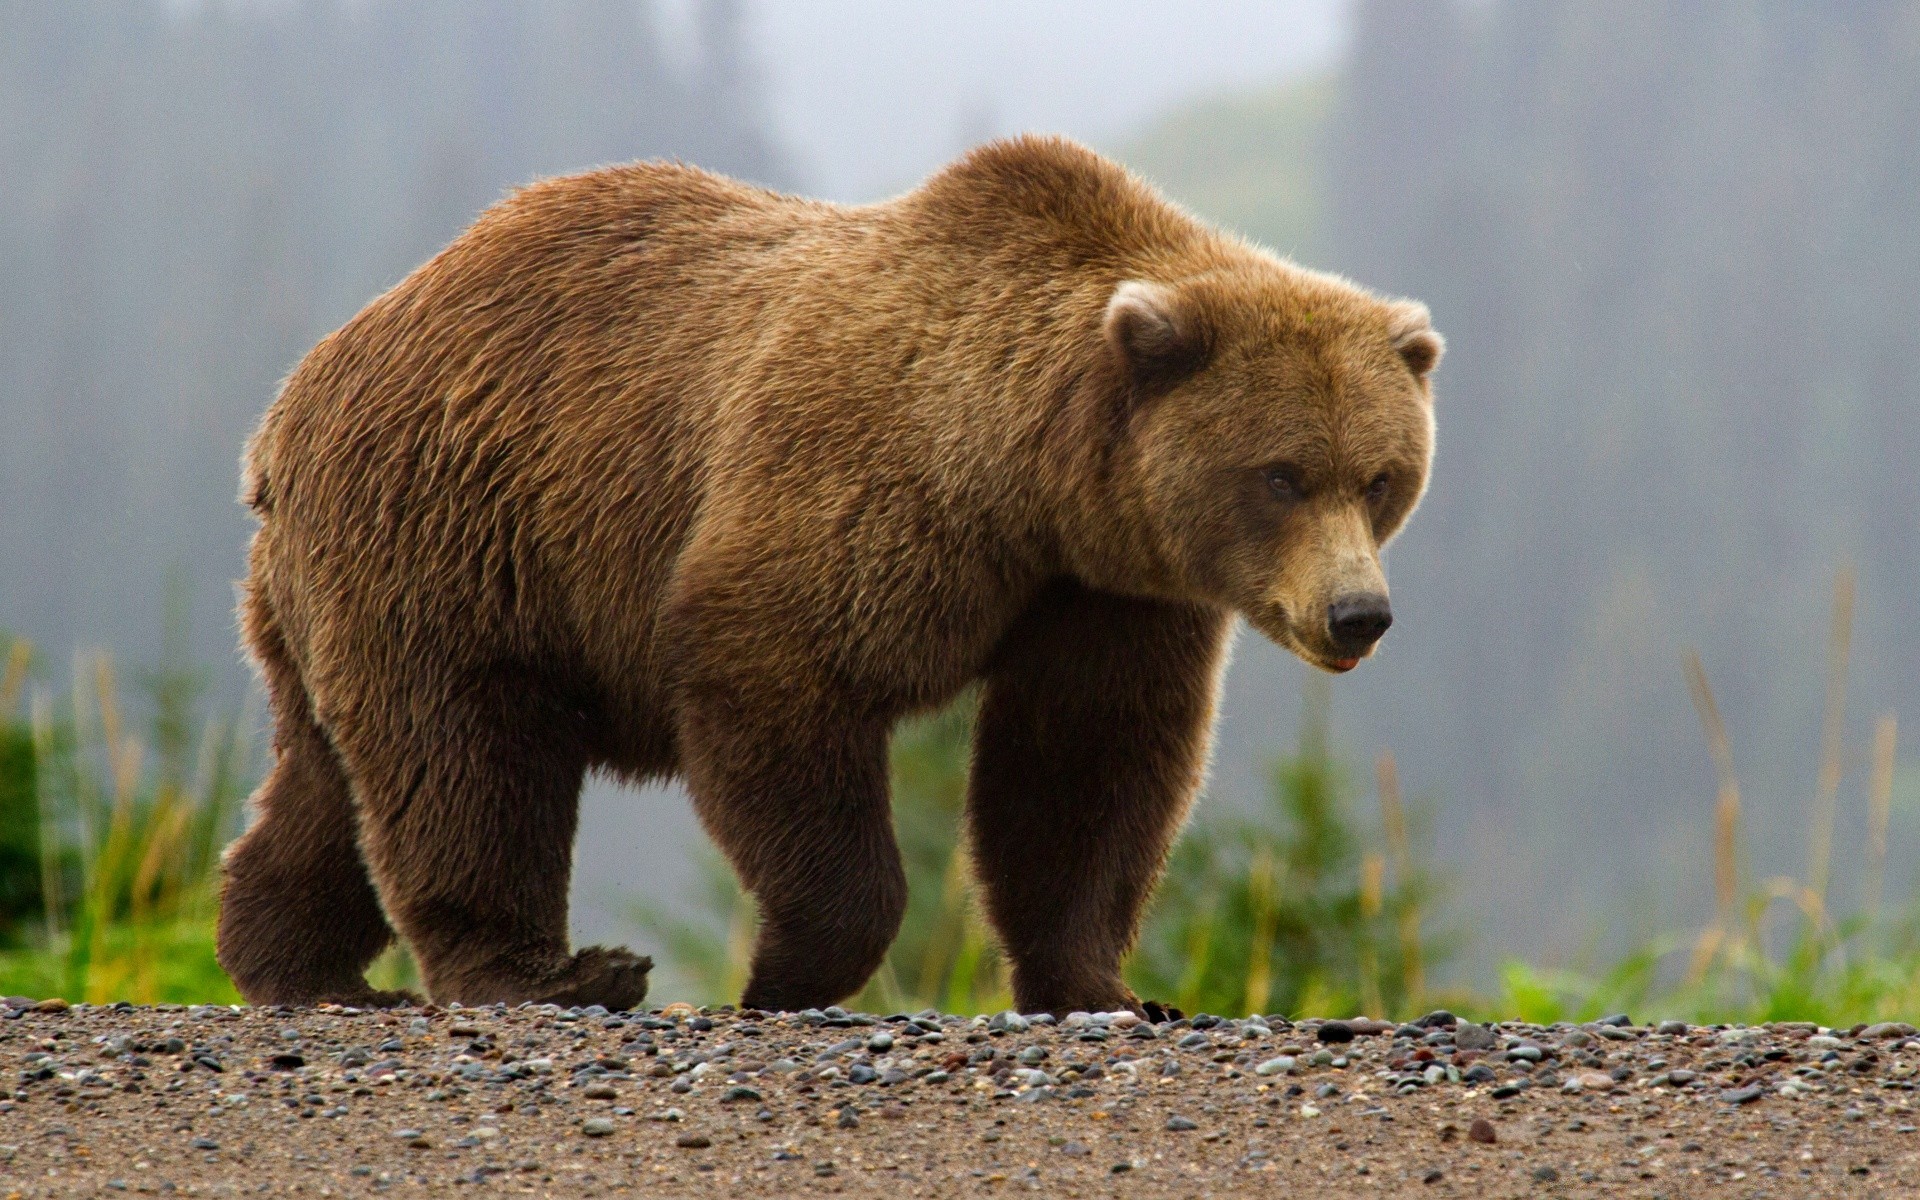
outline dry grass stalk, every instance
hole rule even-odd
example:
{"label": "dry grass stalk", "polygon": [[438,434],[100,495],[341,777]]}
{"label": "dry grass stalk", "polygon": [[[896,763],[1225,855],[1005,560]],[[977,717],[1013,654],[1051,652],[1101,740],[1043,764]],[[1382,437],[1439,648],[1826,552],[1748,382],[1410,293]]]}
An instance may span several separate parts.
{"label": "dry grass stalk", "polygon": [[915,993],[923,998],[939,995],[942,981],[948,976],[956,942],[963,937],[970,898],[971,867],[965,841],[956,843],[944,872],[938,919],[923,954]]}
{"label": "dry grass stalk", "polygon": [[[1378,917],[1383,908],[1385,867],[1384,857],[1377,852],[1368,852],[1362,859],[1360,901],[1362,916],[1370,923]],[[1380,1014],[1386,1011],[1379,985],[1379,970],[1376,952],[1370,937],[1361,943],[1360,981],[1362,1009],[1369,1014]]]}
{"label": "dry grass stalk", "polygon": [[[1408,829],[1398,777],[1396,760],[1389,750],[1378,757],[1376,768],[1384,831],[1396,876],[1404,886],[1413,879]],[[1407,993],[1406,1002],[1411,1008],[1419,1009],[1424,993],[1424,966],[1422,961],[1420,933],[1420,912],[1417,904],[1409,903],[1401,914],[1399,932]]]}
{"label": "dry grass stalk", "polygon": [[1697,650],[1688,650],[1683,661],[1689,689],[1703,728],[1718,781],[1716,804],[1714,848],[1716,908],[1714,921],[1700,934],[1691,954],[1687,979],[1689,987],[1699,985],[1723,950],[1733,957],[1739,954],[1742,944],[1735,918],[1739,893],[1738,832],[1741,809],[1740,791],[1726,728]]}
{"label": "dry grass stalk", "polygon": [[0,672],[0,721],[11,721],[18,708],[32,659],[32,644],[24,639],[16,639],[10,643],[4,672]]}
{"label": "dry grass stalk", "polygon": [[1250,865],[1248,882],[1252,924],[1244,1007],[1249,1014],[1265,1013],[1271,998],[1271,953],[1280,913],[1275,863],[1270,849],[1263,845],[1256,852]]}
{"label": "dry grass stalk", "polygon": [[1876,918],[1881,904],[1897,743],[1897,724],[1894,715],[1885,715],[1877,722],[1873,746],[1872,772],[1869,789],[1869,834],[1864,903],[1868,919]]}
{"label": "dry grass stalk", "polygon": [[1821,762],[1809,839],[1808,889],[1823,907],[1828,891],[1838,790],[1844,771],[1843,746],[1846,676],[1856,584],[1851,567],[1842,567],[1836,574],[1828,659],[1828,674]]}
{"label": "dry grass stalk", "polygon": [[1684,666],[1691,695],[1702,724],[1718,779],[1715,821],[1715,869],[1716,921],[1724,931],[1730,929],[1738,888],[1737,836],[1741,805],[1740,792],[1726,729],[1697,651],[1687,650]]}
{"label": "dry grass stalk", "polygon": [[[52,812],[49,789],[36,778],[36,801],[40,839],[42,906],[47,940],[51,945],[61,934],[61,915],[65,905],[59,861],[58,826],[56,815]],[[37,760],[42,763],[51,761],[54,751],[55,734],[52,698],[36,688],[30,699],[30,730]]]}

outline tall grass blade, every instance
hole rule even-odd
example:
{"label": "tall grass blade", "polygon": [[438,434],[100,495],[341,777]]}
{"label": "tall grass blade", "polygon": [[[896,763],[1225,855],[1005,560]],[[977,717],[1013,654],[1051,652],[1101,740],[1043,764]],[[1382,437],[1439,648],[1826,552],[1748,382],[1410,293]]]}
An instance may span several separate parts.
{"label": "tall grass blade", "polygon": [[1738,891],[1737,834],[1741,803],[1739,785],[1726,728],[1698,652],[1689,648],[1683,659],[1689,690],[1701,722],[1718,780],[1714,841],[1716,912],[1722,927],[1729,927]]}
{"label": "tall grass blade", "polygon": [[1852,567],[1844,566],[1836,573],[1828,655],[1828,672],[1820,768],[1810,828],[1807,888],[1823,906],[1827,898],[1838,790],[1844,772],[1843,745],[1846,679],[1854,603],[1855,583]]}
{"label": "tall grass blade", "polygon": [[1884,715],[1877,722],[1873,747],[1872,770],[1869,787],[1869,831],[1865,880],[1864,911],[1869,922],[1877,919],[1881,907],[1893,784],[1896,764],[1897,722],[1893,715]]}
{"label": "tall grass blade", "polygon": [[[1391,751],[1383,751],[1377,760],[1376,771],[1384,832],[1393,861],[1395,876],[1402,888],[1409,888],[1415,878],[1405,809],[1402,800],[1396,761]],[[1411,1009],[1421,1008],[1426,988],[1420,931],[1421,917],[1421,895],[1410,889],[1407,903],[1401,907],[1399,926],[1400,947],[1407,1006]]]}

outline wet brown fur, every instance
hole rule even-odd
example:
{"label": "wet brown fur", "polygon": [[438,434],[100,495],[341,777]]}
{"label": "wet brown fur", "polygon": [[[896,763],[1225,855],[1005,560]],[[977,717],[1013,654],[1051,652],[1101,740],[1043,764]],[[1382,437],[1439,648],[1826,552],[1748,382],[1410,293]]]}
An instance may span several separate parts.
{"label": "wet brown fur", "polygon": [[[1378,579],[1378,552],[1424,488],[1432,431],[1426,373],[1440,349],[1421,309],[1285,263],[1196,222],[1118,167],[1066,141],[1026,138],[985,146],[894,201],[849,208],[780,196],[678,165],[643,163],[542,182],[517,193],[305,357],[250,443],[243,495],[261,516],[241,605],[245,640],[262,667],[276,719],[276,764],[254,800],[259,818],[227,856],[220,961],[253,1003],[374,1002],[363,969],[397,932],[409,942],[435,1000],[637,1004],[651,964],[620,949],[569,952],[565,905],[579,786],[593,767],[636,781],[678,776],[763,914],[745,1004],[778,1010],[828,1004],[857,990],[883,958],[906,902],[888,807],[885,743],[896,720],[983,685],[967,820],[983,894],[1024,1011],[1137,1007],[1119,974],[1141,910],[1203,774],[1232,613],[1326,666],[1323,608],[1341,588]],[[1265,482],[1275,462],[1303,476],[1297,495],[1279,501]],[[1385,472],[1393,495],[1365,496]]]}

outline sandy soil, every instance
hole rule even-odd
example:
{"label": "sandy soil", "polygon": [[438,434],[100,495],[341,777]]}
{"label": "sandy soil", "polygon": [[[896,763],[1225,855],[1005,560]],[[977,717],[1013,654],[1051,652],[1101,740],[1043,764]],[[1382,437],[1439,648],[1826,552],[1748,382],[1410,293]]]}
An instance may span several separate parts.
{"label": "sandy soil", "polygon": [[805,1014],[566,1012],[549,1007],[387,1011],[66,1007],[51,1001],[0,1020],[0,1197],[142,1194],[807,1196],[965,1196],[1028,1191],[1051,1196],[1912,1196],[1920,1193],[1920,1119],[1911,1090],[1920,1047],[1909,1026],[1865,1030],[1475,1026],[1388,1027],[1384,1023],[1184,1022],[1145,1028],[1099,1017],[1020,1029],[1021,1021]]}

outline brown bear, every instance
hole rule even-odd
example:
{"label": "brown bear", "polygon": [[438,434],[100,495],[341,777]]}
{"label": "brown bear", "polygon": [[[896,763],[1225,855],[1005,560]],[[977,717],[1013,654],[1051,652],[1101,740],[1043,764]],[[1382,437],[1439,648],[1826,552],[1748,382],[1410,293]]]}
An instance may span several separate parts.
{"label": "brown bear", "polygon": [[1319,668],[1344,672],[1368,654],[1390,619],[1379,553],[1423,494],[1432,440],[1430,373],[1442,350],[1424,309],[1291,264],[1196,221],[1121,167],[1065,140],[1026,137],[983,146],[898,199],[851,208],[780,195],[679,165],[646,162],[550,180],[520,190],[305,356],[248,447],[243,498],[260,517],[242,597],[243,636],[265,675],[276,725],[276,763],[254,799],[258,819],[226,856],[218,958],[252,1003],[379,1002],[363,971],[398,931],[436,1001],[637,1005],[651,962],[619,949],[568,950],[567,887],[582,776],[596,767],[630,781],[683,778],[701,820],[756,899],[762,919],[743,1005],[781,1011],[828,1004],[861,988],[897,933],[906,889],[889,813],[886,747],[896,721],[981,686],[966,823],[981,890],[1023,1012],[1142,1009],[1120,975],[1142,909],[1201,779],[1234,614]]}

